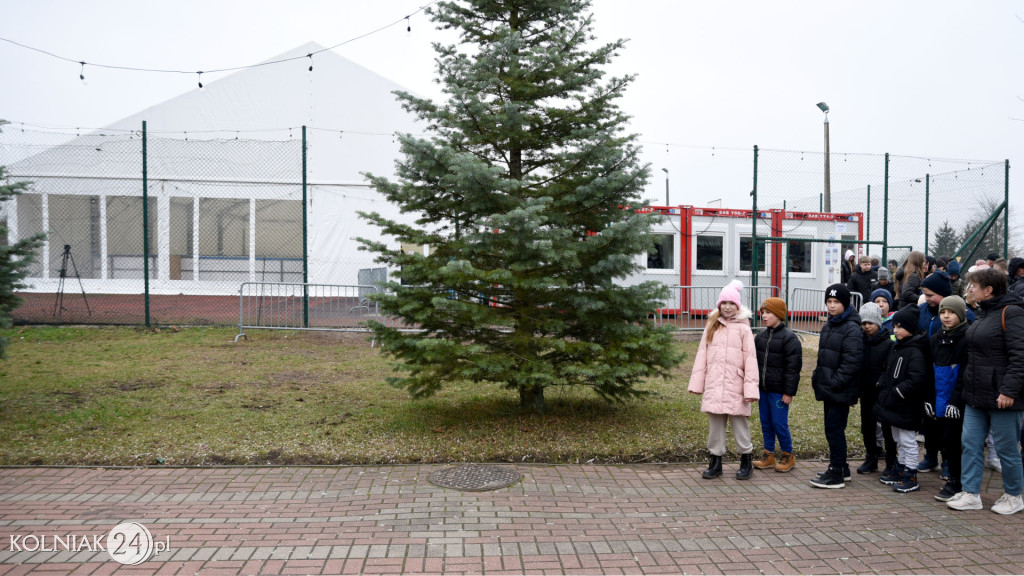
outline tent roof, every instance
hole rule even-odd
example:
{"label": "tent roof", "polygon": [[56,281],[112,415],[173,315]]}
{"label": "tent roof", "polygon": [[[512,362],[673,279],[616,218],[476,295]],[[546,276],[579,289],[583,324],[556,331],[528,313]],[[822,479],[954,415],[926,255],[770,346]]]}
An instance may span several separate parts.
{"label": "tent roof", "polygon": [[[112,123],[103,130],[77,138],[11,165],[12,173],[53,172],[72,164],[74,174],[104,176],[138,175],[140,161],[134,152],[141,147],[137,136],[117,135],[115,131],[140,131],[145,120],[149,139],[176,139],[174,146],[163,146],[197,160],[208,159],[207,166],[177,162],[179,174],[168,173],[161,164],[160,146],[151,147],[151,166],[160,166],[161,176],[175,178],[216,177],[218,163],[234,179],[244,180],[248,171],[254,180],[261,180],[267,154],[294,156],[295,180],[301,178],[301,126],[307,126],[308,178],[310,182],[365,184],[364,172],[391,176],[400,150],[394,134],[399,132],[422,133],[415,118],[403,109],[393,93],[405,88],[329,50],[313,56],[314,71],[309,72],[307,55],[324,49],[317,43],[307,43],[256,65],[204,84],[204,89],[197,88]],[[261,145],[217,147],[181,141],[220,139],[294,141],[296,146],[270,146],[258,153],[251,152]],[[97,151],[116,140],[124,153],[119,160],[82,159],[82,150]],[[296,56],[303,57],[295,61],[267,64]]]}

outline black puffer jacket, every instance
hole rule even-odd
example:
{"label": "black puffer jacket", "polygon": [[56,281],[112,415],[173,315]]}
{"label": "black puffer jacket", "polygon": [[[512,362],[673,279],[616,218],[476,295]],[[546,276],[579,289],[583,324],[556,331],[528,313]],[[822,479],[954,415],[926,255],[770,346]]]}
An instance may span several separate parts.
{"label": "black puffer jacket", "polygon": [[[1021,391],[1024,386],[1024,309],[1016,305],[1020,301],[1010,293],[980,302],[977,321],[970,326],[967,333],[968,362],[962,395],[965,403],[977,409],[993,410],[998,409],[997,398],[1002,393],[1016,400],[1010,410],[1024,410],[1024,398]],[[1002,319],[1004,307],[1006,328],[1003,332]]]}
{"label": "black puffer jacket", "polygon": [[786,327],[784,322],[773,328],[767,328],[755,336],[755,347],[759,371],[759,391],[796,396],[802,367],[802,347],[796,335]]}
{"label": "black puffer jacket", "polygon": [[852,308],[848,308],[844,313],[830,318],[821,331],[816,366],[812,375],[812,384],[816,400],[851,405],[855,405],[860,394],[859,381],[859,374],[862,368],[863,354],[863,335],[860,325],[861,321],[859,315]]}
{"label": "black puffer jacket", "polygon": [[924,403],[929,397],[929,388],[933,396],[932,373],[929,360],[929,342],[926,336],[920,333],[903,340],[897,340],[888,358],[885,370],[878,382],[878,394],[874,410],[877,419],[886,424],[909,430],[917,430],[924,414]]}
{"label": "black puffer jacket", "polygon": [[893,346],[892,335],[887,328],[880,328],[878,332],[873,336],[864,335],[864,361],[859,376],[862,398],[875,397],[877,383],[883,372],[890,352]]}
{"label": "black puffer jacket", "polygon": [[870,270],[866,273],[861,270],[860,265],[851,275],[847,283],[847,287],[853,292],[860,293],[862,297],[861,304],[871,302],[871,295],[877,283],[877,272]]}

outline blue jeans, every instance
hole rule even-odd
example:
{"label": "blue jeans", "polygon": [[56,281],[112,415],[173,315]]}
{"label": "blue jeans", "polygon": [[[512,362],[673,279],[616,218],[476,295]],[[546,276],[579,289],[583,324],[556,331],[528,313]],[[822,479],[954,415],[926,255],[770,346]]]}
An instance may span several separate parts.
{"label": "blue jeans", "polygon": [[976,409],[969,406],[965,406],[962,440],[962,479],[963,491],[975,494],[980,493],[982,479],[984,468],[984,449],[986,437],[991,429],[996,450],[1002,465],[1002,477],[1005,493],[1015,496],[1021,495],[1024,482],[1024,472],[1017,444],[1020,437],[1024,415],[1021,411]]}
{"label": "blue jeans", "polygon": [[762,392],[760,396],[759,403],[759,411],[763,440],[764,449],[769,452],[774,452],[776,438],[778,439],[780,447],[783,452],[792,453],[793,449],[791,436],[788,421],[789,405],[782,401],[782,394]]}
{"label": "blue jeans", "polygon": [[824,405],[824,431],[829,447],[830,467],[841,470],[847,464],[847,452],[846,431],[850,409],[850,405],[826,401]]}

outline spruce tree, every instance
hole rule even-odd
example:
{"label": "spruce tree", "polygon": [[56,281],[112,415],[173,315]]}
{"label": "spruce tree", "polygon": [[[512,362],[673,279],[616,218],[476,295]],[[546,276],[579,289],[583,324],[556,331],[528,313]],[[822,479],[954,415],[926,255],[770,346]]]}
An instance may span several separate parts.
{"label": "spruce tree", "polygon": [[946,220],[941,227],[934,232],[933,243],[930,253],[936,256],[952,256],[960,246],[960,237],[957,231],[951,225]]}
{"label": "spruce tree", "polygon": [[[21,281],[26,277],[28,267],[42,243],[44,236],[40,234],[8,244],[8,231],[5,218],[0,218],[0,330],[11,327],[10,314],[22,301],[15,293],[16,290],[24,287]],[[0,165],[0,213],[4,207],[4,204],[27,187],[28,183],[24,182],[8,183],[8,175],[5,167]],[[7,340],[0,335],[0,358],[6,358]],[[0,126],[5,125],[6,121],[0,120]]]}
{"label": "spruce tree", "polygon": [[522,409],[544,412],[544,389],[555,386],[586,386],[608,401],[644,396],[638,386],[645,378],[663,376],[682,359],[669,330],[655,326],[648,316],[666,295],[666,288],[652,281],[624,287],[622,280],[639,269],[639,256],[651,246],[650,227],[657,216],[644,209],[641,198],[650,170],[639,162],[636,136],[625,132],[627,117],[616,105],[633,76],[605,79],[602,69],[624,45],[623,40],[593,47],[592,21],[587,0],[468,0],[464,2],[440,2],[429,12],[440,28],[458,31],[458,46],[435,45],[438,77],[447,99],[441,104],[403,92],[396,93],[404,106],[427,124],[427,136],[399,135],[402,155],[397,164],[398,182],[368,174],[374,188],[416,220],[411,225],[373,213],[360,214],[402,244],[427,247],[405,253],[382,242],[359,240],[398,275],[377,298],[383,312],[421,330],[413,332],[376,322],[371,325],[387,353],[400,361],[401,376],[391,382],[418,397],[431,395],[451,381],[490,382],[518,392]]}

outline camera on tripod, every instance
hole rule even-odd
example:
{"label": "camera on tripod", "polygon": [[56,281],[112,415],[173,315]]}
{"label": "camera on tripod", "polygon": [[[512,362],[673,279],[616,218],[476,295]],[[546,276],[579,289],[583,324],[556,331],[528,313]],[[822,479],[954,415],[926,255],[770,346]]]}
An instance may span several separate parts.
{"label": "camera on tripod", "polygon": [[59,272],[59,280],[53,315],[60,316],[67,309],[63,306],[64,294],[65,280],[68,276],[68,264],[70,263],[73,273],[71,277],[77,278],[79,283],[80,288],[87,310],[88,315],[91,317],[91,311],[85,291],[71,251],[71,245],[65,243],[61,259],[61,266]]}

